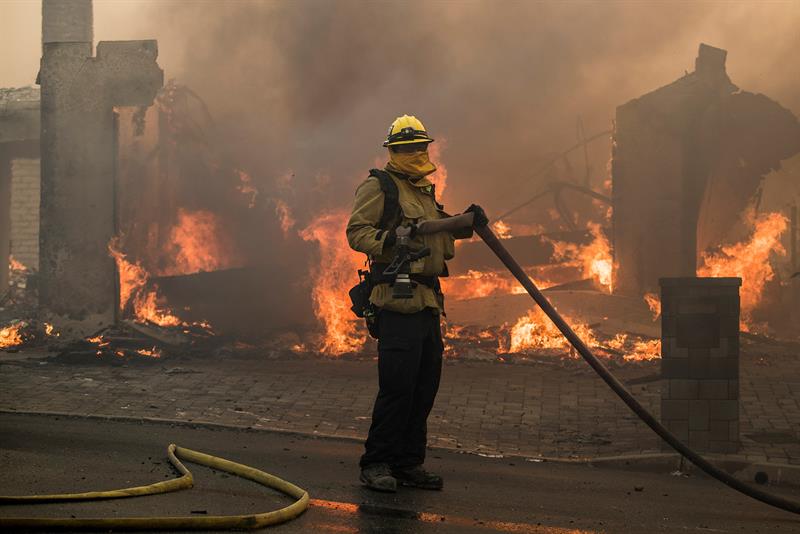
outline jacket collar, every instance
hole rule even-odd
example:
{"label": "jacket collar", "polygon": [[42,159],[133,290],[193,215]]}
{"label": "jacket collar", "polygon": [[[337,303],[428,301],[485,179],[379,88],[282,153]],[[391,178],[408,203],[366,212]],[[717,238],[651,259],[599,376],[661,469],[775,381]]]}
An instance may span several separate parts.
{"label": "jacket collar", "polygon": [[406,174],[400,172],[394,169],[387,165],[385,168],[386,171],[400,179],[405,181],[411,185],[421,189],[427,188],[433,185],[428,179],[427,177],[422,177],[415,180],[410,176]]}

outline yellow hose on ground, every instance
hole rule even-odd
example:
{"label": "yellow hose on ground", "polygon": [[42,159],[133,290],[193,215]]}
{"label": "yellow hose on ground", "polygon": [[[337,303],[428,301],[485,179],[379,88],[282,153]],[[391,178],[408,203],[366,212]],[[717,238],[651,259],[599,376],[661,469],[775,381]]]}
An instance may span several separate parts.
{"label": "yellow hose on ground", "polygon": [[61,494],[18,496],[0,496],[0,504],[31,504],[53,502],[110,499],[158,494],[191,488],[193,484],[193,476],[178,458],[245,478],[281,492],[297,499],[294,503],[278,510],[256,514],[224,516],[213,516],[90,518],[52,518],[18,517],[0,518],[0,532],[12,529],[43,530],[63,529],[80,530],[226,530],[257,529],[285,522],[298,517],[308,508],[309,494],[301,488],[266,472],[228,460],[170,444],[167,451],[170,462],[182,474],[179,478],[149,485],[109,491]]}

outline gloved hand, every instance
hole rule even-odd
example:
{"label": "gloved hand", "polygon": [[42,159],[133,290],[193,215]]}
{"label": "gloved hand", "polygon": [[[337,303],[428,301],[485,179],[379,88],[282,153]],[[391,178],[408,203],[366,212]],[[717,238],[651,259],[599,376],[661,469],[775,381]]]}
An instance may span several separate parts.
{"label": "gloved hand", "polygon": [[418,226],[413,222],[405,225],[399,226],[395,229],[395,233],[397,237],[402,237],[406,236],[412,238],[414,238],[416,234]]}
{"label": "gloved hand", "polygon": [[383,249],[384,251],[395,245],[398,237],[407,236],[413,239],[417,233],[418,225],[414,223],[410,223],[404,226],[399,226],[393,231],[388,231],[384,242]]}
{"label": "gloved hand", "polygon": [[482,227],[488,224],[489,220],[485,212],[482,207],[476,204],[471,204],[463,213],[473,213],[473,227]]}

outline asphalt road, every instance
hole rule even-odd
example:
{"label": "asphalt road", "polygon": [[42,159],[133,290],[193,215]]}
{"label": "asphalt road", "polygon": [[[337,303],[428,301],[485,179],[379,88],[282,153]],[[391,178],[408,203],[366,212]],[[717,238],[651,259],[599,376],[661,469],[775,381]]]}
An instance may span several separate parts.
{"label": "asphalt road", "polygon": [[[201,428],[164,424],[21,415],[0,415],[0,495],[87,491],[147,484],[175,476],[166,458],[166,445],[173,443],[263,469],[309,490],[313,502],[308,511],[295,521],[273,528],[275,532],[391,533],[430,532],[522,532],[556,534],[594,532],[633,533],[693,531],[763,533],[800,532],[800,517],[767,507],[706,478],[596,468],[585,466],[486,458],[432,450],[427,465],[445,476],[445,491],[437,492],[403,489],[396,494],[375,494],[358,485],[356,463],[362,447],[357,443],[273,433]],[[1,516],[86,517],[254,513],[280,508],[291,500],[252,483],[188,463],[197,480],[193,489],[170,494],[104,502],[0,507]],[[800,500],[800,491],[780,488],[782,494]]]}

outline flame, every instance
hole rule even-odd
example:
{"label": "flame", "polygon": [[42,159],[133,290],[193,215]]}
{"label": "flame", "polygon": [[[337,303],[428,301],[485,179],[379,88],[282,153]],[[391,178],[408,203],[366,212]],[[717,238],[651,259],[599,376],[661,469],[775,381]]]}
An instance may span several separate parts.
{"label": "flame", "polygon": [[500,294],[516,294],[525,293],[525,290],[513,276],[494,272],[487,272],[472,270],[468,270],[467,274],[449,277],[441,279],[442,287],[447,297],[456,300],[485,297]]}
{"label": "flame", "polygon": [[148,289],[149,273],[137,262],[130,262],[119,249],[119,238],[113,238],[109,243],[108,248],[111,256],[115,259],[119,275],[120,299],[120,309],[125,310],[130,301],[135,319],[141,322],[151,322],[160,326],[173,326],[186,325],[168,310],[163,308],[160,304],[157,289]]}
{"label": "flame", "polygon": [[[510,330],[510,340],[508,349],[504,351],[513,353],[539,349],[571,349],[571,345],[550,319],[544,313],[541,308],[537,307],[528,311],[526,315],[520,318]],[[596,345],[597,341],[594,333],[586,324],[564,317],[576,333],[588,345]]]}
{"label": "flame", "polygon": [[248,208],[253,208],[256,203],[256,199],[259,193],[258,189],[253,184],[252,176],[240,169],[234,169],[239,178],[240,183],[236,186],[236,190],[248,197]]}
{"label": "flame", "polygon": [[285,238],[287,237],[291,229],[295,226],[296,222],[292,215],[291,210],[285,201],[278,199],[274,199],[275,205],[275,212],[278,218],[279,218],[280,226]]}
{"label": "flame", "polygon": [[55,328],[52,324],[45,322],[44,324],[45,334],[48,336],[59,337],[60,333],[56,331],[55,332]]}
{"label": "flame", "polygon": [[232,241],[224,234],[218,215],[206,210],[190,211],[180,207],[177,214],[177,222],[170,231],[170,242],[165,252],[173,261],[172,265],[160,272],[161,275],[172,275],[214,271],[233,267],[237,264],[238,256],[231,247]]}
{"label": "flame", "polygon": [[649,292],[644,295],[643,298],[650,310],[653,315],[653,321],[656,321],[661,314],[661,303],[660,298],[656,293]]}
{"label": "flame", "polygon": [[600,225],[595,223],[590,223],[589,226],[590,231],[594,238],[592,242],[587,246],[581,248],[580,255],[584,265],[583,270],[611,292],[612,289],[613,263],[610,244],[608,240],[602,232]]}
{"label": "flame", "polygon": [[492,223],[491,227],[494,232],[498,238],[503,239],[508,239],[512,237],[511,231],[511,227],[507,224],[501,220],[499,220]]}
{"label": "flame", "polygon": [[446,140],[441,138],[437,142],[428,145],[429,158],[437,168],[435,172],[427,177],[435,186],[437,196],[440,201],[447,186],[448,171],[442,160],[442,152],[446,146]]}
{"label": "flame", "polygon": [[22,273],[27,272],[27,267],[23,264],[14,258],[12,254],[9,257],[9,270],[13,272],[17,272]]}
{"label": "flame", "polygon": [[559,261],[567,261],[581,268],[583,276],[591,278],[596,281],[610,292],[613,290],[613,262],[610,244],[598,223],[590,223],[586,226],[593,237],[592,242],[587,245],[577,245],[572,243],[550,240],[554,250],[553,259]]}
{"label": "flame", "polygon": [[661,343],[659,339],[645,340],[631,340],[627,334],[619,333],[605,344],[610,348],[623,353],[623,358],[627,361],[647,361],[661,358]]}
{"label": "flame", "polygon": [[152,349],[139,349],[135,351],[137,354],[148,357],[155,358],[161,358],[161,351],[154,346]]}
{"label": "flame", "polygon": [[0,348],[8,348],[17,346],[22,344],[24,340],[21,333],[22,328],[25,326],[23,322],[18,324],[12,325],[6,327],[0,328]]}
{"label": "flame", "polygon": [[753,326],[752,313],[761,301],[766,283],[774,278],[774,271],[769,261],[771,254],[786,255],[786,251],[780,241],[781,235],[786,231],[788,223],[786,217],[779,213],[769,213],[756,216],[754,210],[750,210],[745,216],[745,220],[752,229],[751,237],[733,245],[723,246],[719,252],[703,253],[702,258],[702,265],[697,271],[698,276],[711,277],[742,277],[741,299],[742,328],[746,331]]}
{"label": "flame", "polygon": [[[504,271],[490,271],[468,270],[466,274],[452,275],[441,279],[442,288],[447,297],[454,300],[461,300],[508,294],[525,294],[525,290],[511,273]],[[575,275],[575,268],[561,265],[544,265],[524,269],[540,290],[574,279]]]}
{"label": "flame", "polygon": [[313,281],[312,295],[315,315],[324,325],[324,332],[320,347],[321,352],[331,355],[338,355],[359,350],[363,347],[367,337],[356,327],[361,322],[351,313],[348,292],[354,284],[357,270],[363,263],[363,257],[350,249],[346,239],[345,230],[348,218],[348,213],[341,211],[320,215],[299,233],[304,241],[317,242],[319,249],[319,264],[310,270]]}
{"label": "flame", "polygon": [[135,319],[141,322],[150,322],[163,327],[187,326],[187,324],[176,316],[169,310],[163,307],[162,302],[156,290],[148,290],[137,294],[133,301]]}

